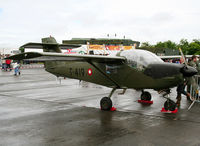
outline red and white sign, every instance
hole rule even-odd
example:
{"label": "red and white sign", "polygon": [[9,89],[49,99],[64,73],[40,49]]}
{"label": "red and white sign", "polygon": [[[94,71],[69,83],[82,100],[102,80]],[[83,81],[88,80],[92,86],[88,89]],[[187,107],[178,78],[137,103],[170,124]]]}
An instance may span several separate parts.
{"label": "red and white sign", "polygon": [[77,52],[71,49],[66,49],[68,50],[62,52],[65,54],[77,54]]}
{"label": "red and white sign", "polygon": [[88,70],[88,75],[91,76],[92,74],[92,69],[90,67]]}

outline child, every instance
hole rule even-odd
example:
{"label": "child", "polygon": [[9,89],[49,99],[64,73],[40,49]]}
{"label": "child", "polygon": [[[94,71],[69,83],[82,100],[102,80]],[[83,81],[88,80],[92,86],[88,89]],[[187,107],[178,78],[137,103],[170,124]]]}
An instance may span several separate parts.
{"label": "child", "polygon": [[20,69],[20,67],[18,63],[17,62],[13,64],[13,66],[15,74],[14,73],[15,77],[18,73],[20,75],[19,67]]}

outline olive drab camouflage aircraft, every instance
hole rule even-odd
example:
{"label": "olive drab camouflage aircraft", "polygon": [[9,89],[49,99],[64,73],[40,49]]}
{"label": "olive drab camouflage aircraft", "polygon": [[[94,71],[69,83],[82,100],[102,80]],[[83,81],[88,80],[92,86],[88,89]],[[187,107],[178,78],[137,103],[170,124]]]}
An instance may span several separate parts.
{"label": "olive drab camouflage aircraft", "polygon": [[[46,71],[51,73],[59,77],[66,77],[75,79],[82,80],[105,86],[112,88],[112,90],[108,96],[101,99],[100,104],[102,110],[110,110],[112,106],[112,102],[111,97],[115,90],[120,89],[133,89],[142,90],[141,99],[144,100],[151,100],[151,94],[143,90],[148,89],[153,89],[157,91],[165,90],[167,95],[170,93],[169,89],[176,86],[183,81],[185,77],[190,77],[196,74],[197,70],[194,68],[180,64],[164,63],[159,57],[152,53],[148,51],[136,49],[133,49],[119,52],[114,55],[107,56],[89,55],[82,55],[62,54],[61,51],[60,46],[64,46],[59,44],[58,44],[54,38],[50,37],[42,40],[42,43],[28,43],[23,46],[28,48],[32,46],[36,47],[37,46],[43,48],[44,53],[32,52],[22,53],[9,57],[9,59],[18,60],[36,58],[41,61],[44,61]],[[169,99],[169,96],[165,96],[167,100],[164,104],[164,108],[171,111],[175,110],[176,106],[175,102]]]}

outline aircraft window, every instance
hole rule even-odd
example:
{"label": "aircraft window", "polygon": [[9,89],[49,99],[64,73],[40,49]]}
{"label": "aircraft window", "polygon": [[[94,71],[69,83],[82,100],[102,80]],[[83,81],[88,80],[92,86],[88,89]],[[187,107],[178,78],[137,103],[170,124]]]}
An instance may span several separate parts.
{"label": "aircraft window", "polygon": [[118,69],[119,68],[121,68],[117,65],[109,64],[111,65],[107,64],[106,67],[106,73],[109,74],[116,74]]}
{"label": "aircraft window", "polygon": [[132,50],[122,51],[120,54],[120,56],[122,56],[126,57],[127,61],[129,65],[130,66],[134,68],[137,68],[138,70],[142,70],[150,64],[155,63],[161,63],[163,62],[159,57],[152,53],[148,51],[136,49],[130,49]]}

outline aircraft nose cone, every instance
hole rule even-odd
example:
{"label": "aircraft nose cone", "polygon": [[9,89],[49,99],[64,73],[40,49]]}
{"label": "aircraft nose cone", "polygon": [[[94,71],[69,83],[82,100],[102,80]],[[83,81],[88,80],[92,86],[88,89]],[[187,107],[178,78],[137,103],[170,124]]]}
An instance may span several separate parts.
{"label": "aircraft nose cone", "polygon": [[193,67],[189,66],[186,67],[185,65],[181,70],[181,74],[182,72],[184,76],[189,77],[193,76],[193,75],[197,74],[198,71]]}

